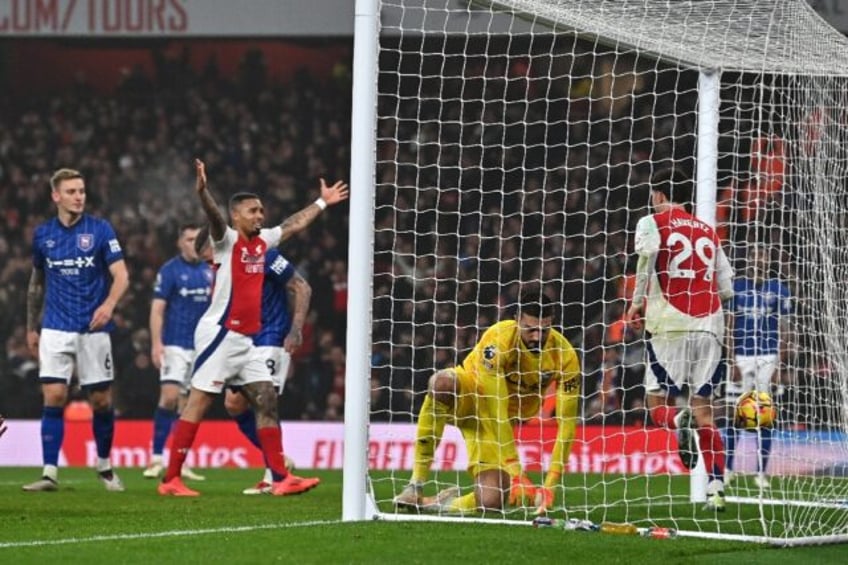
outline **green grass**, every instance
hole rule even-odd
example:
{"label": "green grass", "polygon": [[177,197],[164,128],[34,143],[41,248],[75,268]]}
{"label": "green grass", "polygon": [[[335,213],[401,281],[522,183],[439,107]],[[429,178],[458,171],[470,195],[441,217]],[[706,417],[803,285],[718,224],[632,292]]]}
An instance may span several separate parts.
{"label": "green grass", "polygon": [[[19,486],[38,477],[37,469],[0,468],[0,563],[181,563],[513,563],[731,563],[845,563],[848,546],[830,546],[777,549],[756,544],[687,538],[660,540],[500,525],[390,522],[339,523],[341,512],[341,472],[317,472],[324,482],[315,490],[300,497],[244,497],[239,491],[259,479],[257,470],[208,470],[208,481],[195,484],[204,494],[196,499],[163,498],[155,494],[155,482],[142,480],[139,469],[124,469],[121,473],[128,492],[106,493],[88,469],[61,469],[61,491],[54,493],[23,493]],[[631,477],[626,481],[608,481],[609,495],[626,485],[635,502],[647,492],[684,489],[686,484],[674,479],[671,484]],[[568,499],[582,492],[582,504],[592,505],[601,495],[600,488],[580,489],[583,484],[600,485],[600,476],[569,476]],[[703,519],[690,504],[664,504],[650,518],[661,524],[664,513],[699,525]],[[607,511],[605,519],[646,516],[646,507],[617,505]],[[390,480],[378,480],[378,496],[390,496],[393,486]],[[747,516],[748,510],[730,507],[727,515]]]}

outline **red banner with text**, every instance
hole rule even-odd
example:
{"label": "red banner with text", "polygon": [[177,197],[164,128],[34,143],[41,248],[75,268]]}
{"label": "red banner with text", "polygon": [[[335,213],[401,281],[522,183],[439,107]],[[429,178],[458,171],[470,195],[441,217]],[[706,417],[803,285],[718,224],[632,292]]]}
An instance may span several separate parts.
{"label": "red banner with text", "polygon": [[[568,465],[568,472],[649,473],[683,473],[676,453],[676,439],[665,430],[634,427],[583,426],[578,428]],[[299,468],[340,469],[343,463],[343,425],[339,423],[311,422],[284,422],[282,426],[285,450]],[[234,423],[226,421],[208,421],[201,425],[188,461],[192,467],[262,467],[262,454],[243,437]],[[370,439],[367,446],[370,468],[383,470],[410,470],[413,462],[415,426],[411,424],[372,424],[369,429]],[[149,463],[152,432],[152,421],[118,421],[111,458],[117,467],[143,467]],[[0,443],[0,466],[16,465],[36,466],[41,464],[40,423],[36,421],[10,421],[8,435]],[[520,427],[516,431],[517,447],[526,470],[537,470],[548,467],[556,435],[556,427],[548,424]],[[89,422],[67,422],[60,464],[71,466],[94,466],[96,450]],[[448,426],[436,454],[434,467],[443,470],[464,470],[468,462],[463,438],[455,428]]]}

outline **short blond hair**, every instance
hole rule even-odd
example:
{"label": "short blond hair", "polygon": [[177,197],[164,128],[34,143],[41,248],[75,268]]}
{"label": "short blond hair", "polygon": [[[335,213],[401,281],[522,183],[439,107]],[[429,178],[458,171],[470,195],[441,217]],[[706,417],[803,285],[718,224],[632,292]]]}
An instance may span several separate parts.
{"label": "short blond hair", "polygon": [[55,171],[52,175],[50,180],[50,184],[53,191],[56,191],[61,183],[66,180],[79,179],[83,179],[82,173],[77,170],[66,168],[62,168]]}

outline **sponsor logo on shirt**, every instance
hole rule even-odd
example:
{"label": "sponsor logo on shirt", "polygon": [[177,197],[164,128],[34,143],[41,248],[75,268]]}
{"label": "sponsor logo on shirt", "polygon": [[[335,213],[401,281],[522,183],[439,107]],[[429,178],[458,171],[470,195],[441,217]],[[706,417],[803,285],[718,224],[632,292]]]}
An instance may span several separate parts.
{"label": "sponsor logo on shirt", "polygon": [[247,248],[242,248],[241,253],[241,262],[244,266],[244,272],[248,274],[258,274],[264,272],[264,254],[262,251],[261,246],[257,246],[257,254],[251,254]]}
{"label": "sponsor logo on shirt", "polygon": [[78,275],[83,268],[95,268],[95,256],[79,256],[74,258],[60,259],[54,259],[46,258],[45,262],[48,269],[58,269],[60,275]]}
{"label": "sponsor logo on shirt", "polygon": [[183,297],[193,297],[194,301],[207,301],[208,297],[211,293],[211,289],[209,287],[205,287],[191,288],[182,287],[178,290],[178,294]]}
{"label": "sponsor logo on shirt", "polygon": [[117,239],[111,239],[108,243],[111,252],[113,253],[117,253],[121,252],[121,248],[120,244]]}

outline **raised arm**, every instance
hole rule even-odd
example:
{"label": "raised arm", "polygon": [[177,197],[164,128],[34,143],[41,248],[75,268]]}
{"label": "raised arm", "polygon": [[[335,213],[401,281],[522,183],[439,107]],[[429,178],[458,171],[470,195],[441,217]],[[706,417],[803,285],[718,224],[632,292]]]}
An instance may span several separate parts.
{"label": "raised arm", "polygon": [[316,201],[284,220],[280,225],[282,232],[280,241],[284,241],[296,234],[302,231],[314,221],[326,207],[334,205],[345,200],[349,197],[348,185],[341,181],[336,181],[332,186],[328,186],[323,178],[320,179],[321,189],[321,196]]}
{"label": "raised arm", "polygon": [[203,208],[209,221],[210,230],[210,234],[214,241],[221,241],[226,230],[227,223],[226,219],[208,189],[204,163],[200,159],[195,159],[196,173],[196,190],[200,199]]}
{"label": "raised arm", "polygon": [[38,358],[39,329],[43,308],[45,290],[44,285],[44,271],[37,268],[33,268],[28,286],[27,295],[27,343],[30,353],[34,356]]}
{"label": "raised arm", "polygon": [[292,292],[293,297],[292,304],[293,312],[291,329],[289,333],[285,338],[284,347],[287,352],[292,354],[299,348],[303,341],[302,330],[309,308],[312,290],[308,282],[296,272],[287,284],[287,289]]}

